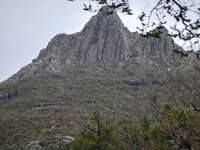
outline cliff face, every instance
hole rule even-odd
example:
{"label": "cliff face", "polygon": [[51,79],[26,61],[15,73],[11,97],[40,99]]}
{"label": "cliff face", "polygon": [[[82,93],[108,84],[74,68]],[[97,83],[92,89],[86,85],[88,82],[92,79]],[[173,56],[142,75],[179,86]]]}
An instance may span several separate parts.
{"label": "cliff face", "polygon": [[152,38],[147,39],[143,37],[137,33],[132,33],[124,26],[116,12],[109,8],[105,6],[101,8],[101,9],[97,15],[93,16],[89,22],[85,26],[81,32],[72,35],[60,34],[56,35],[49,43],[47,47],[41,51],[37,59],[33,60],[33,62],[19,71],[18,73],[14,75],[11,79],[15,79],[22,78],[44,72],[64,72],[68,70],[73,67],[79,66],[81,65],[85,67],[90,66],[96,66],[100,64],[108,65],[115,64],[122,66],[128,63],[136,63],[144,65],[156,65],[167,64],[174,59],[173,52],[174,47],[172,43],[172,39],[168,38],[166,29],[164,29],[160,39]]}

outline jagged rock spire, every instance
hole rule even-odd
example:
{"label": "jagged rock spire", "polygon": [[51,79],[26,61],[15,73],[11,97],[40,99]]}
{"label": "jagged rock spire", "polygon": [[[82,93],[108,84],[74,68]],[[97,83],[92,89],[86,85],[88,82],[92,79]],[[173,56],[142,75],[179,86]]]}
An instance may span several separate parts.
{"label": "jagged rock spire", "polygon": [[126,43],[128,36],[129,32],[127,28],[125,28],[119,17],[115,11],[107,6],[103,6],[100,10],[98,14],[93,17],[92,18],[85,26],[82,31],[81,34],[83,38],[82,43],[80,49],[81,49],[80,54],[80,62],[86,64],[95,63],[100,61],[106,63],[110,63],[116,61],[125,60],[126,58],[126,54],[124,50],[124,47],[128,44]]}

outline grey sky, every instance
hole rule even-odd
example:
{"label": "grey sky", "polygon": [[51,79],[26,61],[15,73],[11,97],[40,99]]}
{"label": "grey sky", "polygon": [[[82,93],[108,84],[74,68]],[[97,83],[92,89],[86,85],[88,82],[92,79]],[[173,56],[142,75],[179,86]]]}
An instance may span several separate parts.
{"label": "grey sky", "polygon": [[[33,59],[37,57],[41,49],[46,47],[48,43],[56,34],[60,33],[64,33],[71,34],[80,31],[93,14],[82,10],[82,4],[85,0],[74,2],[68,2],[65,0],[4,0],[0,0],[0,34],[1,32],[0,41],[0,82],[7,79],[26,65],[30,63]],[[131,4],[135,14],[136,15],[130,16],[119,14],[124,23],[129,29],[129,30],[134,31],[136,26],[139,25],[136,19],[139,13],[144,9],[148,8],[149,4],[153,1],[155,2],[155,0],[149,0],[148,2],[145,0],[136,0]],[[87,5],[90,2],[86,1]]]}

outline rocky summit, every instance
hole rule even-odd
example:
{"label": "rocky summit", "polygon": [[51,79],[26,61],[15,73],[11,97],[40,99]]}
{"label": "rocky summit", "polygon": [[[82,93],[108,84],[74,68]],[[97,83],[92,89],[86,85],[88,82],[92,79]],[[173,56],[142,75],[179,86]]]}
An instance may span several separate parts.
{"label": "rocky summit", "polygon": [[188,94],[191,87],[199,89],[198,86],[190,86],[185,89],[183,83],[191,85],[199,80],[199,73],[193,69],[194,63],[198,62],[193,55],[183,58],[173,51],[176,49],[182,50],[168,35],[166,28],[152,30],[161,32],[160,38],[151,37],[146,38],[136,32],[131,32],[125,27],[115,11],[108,7],[104,6],[100,10],[97,15],[93,16],[80,32],[71,35],[63,34],[56,35],[49,43],[47,47],[40,52],[39,56],[13,76],[7,80],[0,84],[0,150],[15,150],[23,148],[32,149],[49,149],[50,146],[53,149],[58,149],[59,143],[65,143],[58,137],[73,137],[81,130],[85,118],[95,111],[99,111],[103,119],[108,119],[115,122],[123,118],[130,118],[136,122],[143,115],[152,116],[154,113],[159,114],[159,110],[155,109],[155,105],[161,107],[167,104],[177,104],[178,100],[184,101],[188,97],[183,94]]}
{"label": "rocky summit", "polygon": [[166,29],[162,29],[161,38],[145,38],[136,32],[132,33],[125,27],[116,12],[110,8],[105,6],[100,9],[98,14],[92,17],[90,21],[86,24],[82,31],[71,35],[63,34],[59,34],[54,37],[49,43],[47,47],[40,52],[38,58],[34,59],[32,63],[22,69],[15,75],[10,79],[15,79],[22,78],[33,75],[38,74],[42,72],[65,72],[70,69],[77,66],[91,67],[98,69],[102,66],[109,66],[114,64],[118,66],[123,66],[137,63],[145,65],[167,65],[175,60],[173,50],[179,48],[177,45],[173,45],[173,40],[167,36],[168,32]]}

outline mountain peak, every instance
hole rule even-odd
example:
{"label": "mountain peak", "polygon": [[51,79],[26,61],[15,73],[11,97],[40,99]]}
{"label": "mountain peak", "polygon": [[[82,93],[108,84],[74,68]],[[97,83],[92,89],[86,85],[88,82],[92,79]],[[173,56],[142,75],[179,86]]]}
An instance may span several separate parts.
{"label": "mountain peak", "polygon": [[124,30],[125,32],[129,32],[127,28],[125,27],[124,26],[124,25],[118,15],[116,11],[111,8],[107,6],[103,6],[99,11],[97,14],[98,15],[93,16],[90,20],[85,26],[82,31],[85,32],[87,32],[89,28],[90,29],[95,30],[95,32],[97,31],[106,30],[106,28],[110,30],[115,29],[113,28],[117,28],[121,30],[120,31]]}
{"label": "mountain peak", "polygon": [[115,9],[114,11],[112,7],[111,9],[109,6],[104,6],[100,8],[102,9],[99,10],[99,14],[104,14],[108,15],[111,14],[116,13]]}
{"label": "mountain peak", "polygon": [[154,63],[162,64],[161,61],[166,62],[171,59],[172,51],[172,41],[164,36],[163,35],[162,39],[146,39],[136,33],[130,33],[128,29],[124,25],[118,15],[116,11],[106,6],[103,6],[96,15],[92,17],[89,21],[84,27],[82,31],[71,35],[63,34],[59,34],[54,37],[49,43],[47,47],[41,51],[40,55],[29,65],[21,69],[18,73],[14,75],[11,79],[15,79],[22,78],[45,72],[64,72],[75,67],[90,68],[95,68],[99,70],[98,66],[112,66],[113,64],[121,66],[132,63],[143,64],[156,64]]}

